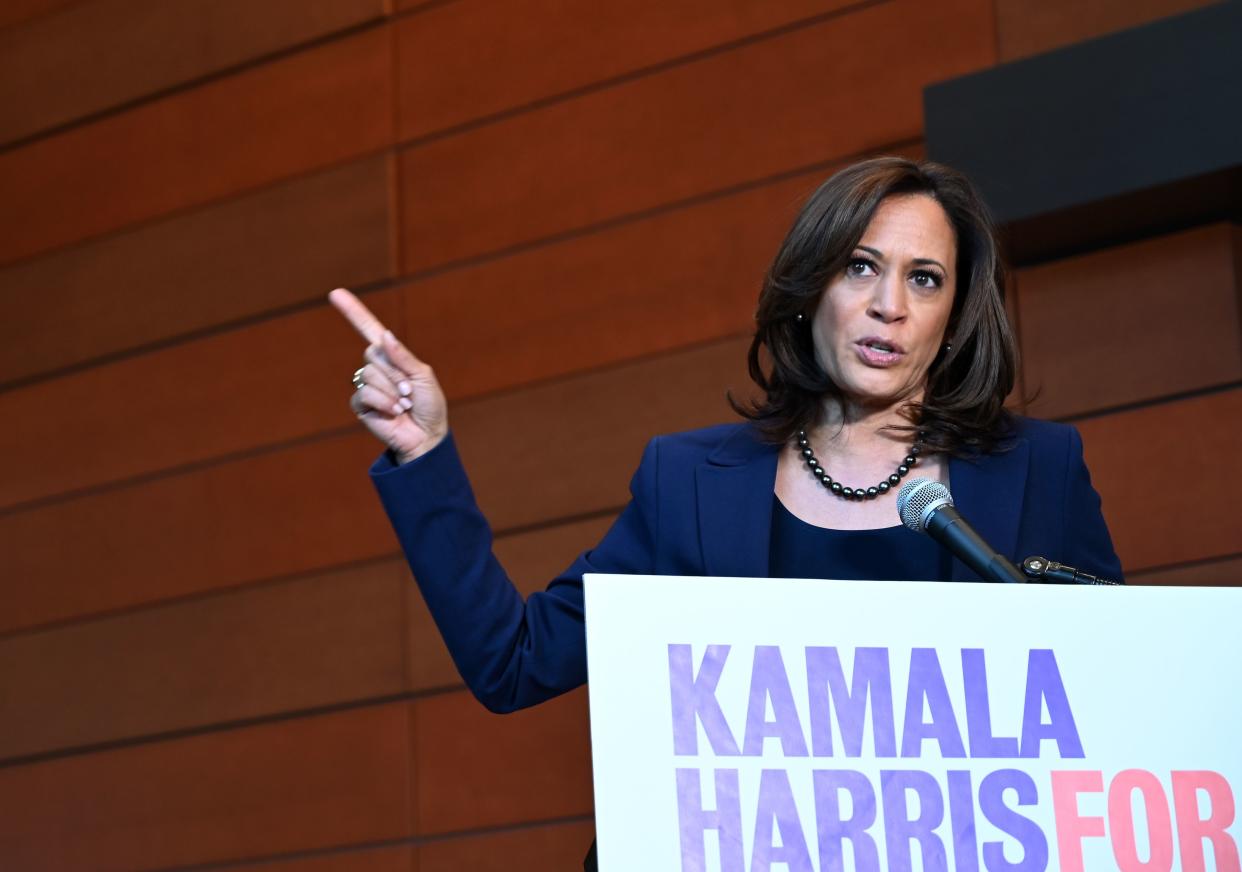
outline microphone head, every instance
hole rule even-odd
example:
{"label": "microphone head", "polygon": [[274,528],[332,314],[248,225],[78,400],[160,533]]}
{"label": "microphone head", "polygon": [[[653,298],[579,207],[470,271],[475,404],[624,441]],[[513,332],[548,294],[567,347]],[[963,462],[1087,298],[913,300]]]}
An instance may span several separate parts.
{"label": "microphone head", "polygon": [[953,501],[949,490],[943,483],[921,478],[908,481],[900,488],[897,498],[897,507],[902,523],[908,528],[916,532],[925,532],[925,522],[932,512],[945,505],[953,506]]}

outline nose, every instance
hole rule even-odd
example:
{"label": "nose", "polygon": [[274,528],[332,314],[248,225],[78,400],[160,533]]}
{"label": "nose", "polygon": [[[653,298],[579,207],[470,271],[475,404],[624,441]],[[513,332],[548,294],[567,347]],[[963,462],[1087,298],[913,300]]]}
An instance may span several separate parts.
{"label": "nose", "polygon": [[906,290],[899,276],[890,271],[873,284],[873,295],[867,310],[868,315],[886,324],[904,320],[908,314]]}

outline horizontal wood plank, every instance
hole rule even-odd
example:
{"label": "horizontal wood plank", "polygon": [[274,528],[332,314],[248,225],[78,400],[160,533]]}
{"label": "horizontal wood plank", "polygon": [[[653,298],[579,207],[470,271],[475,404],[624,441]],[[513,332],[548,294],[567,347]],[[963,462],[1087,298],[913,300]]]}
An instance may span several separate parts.
{"label": "horizontal wood plank", "polygon": [[[312,310],[133,357],[0,393],[0,417],[13,423],[0,430],[0,452],[6,472],[0,485],[0,505],[6,506],[295,439],[348,425],[355,419],[348,406],[350,374],[361,364],[364,342],[334,310],[324,304]],[[391,324],[400,323],[396,297],[389,291],[365,297],[376,313]]]}
{"label": "horizontal wood plank", "polygon": [[518,870],[575,870],[580,868],[594,836],[594,825],[588,822],[526,827],[513,831],[437,839],[423,843],[418,850],[419,872],[511,872]]}
{"label": "horizontal wood plank", "polygon": [[1230,499],[1242,485],[1242,473],[1227,460],[1236,449],[1237,422],[1242,419],[1242,388],[1190,399],[1153,405],[1132,411],[1089,419],[1078,424],[1096,489],[1100,492],[1107,521],[1124,568],[1133,571],[1236,554],[1242,530]]}
{"label": "horizontal wood plank", "polygon": [[[494,547],[495,553],[519,589],[527,595],[544,588],[548,582],[567,567],[576,555],[598,543],[612,522],[612,516],[568,523],[544,529],[523,532],[497,537]],[[405,571],[406,584],[407,670],[410,691],[459,686],[462,681],[412,577]]]}
{"label": "horizontal wood plank", "polygon": [[0,27],[9,27],[21,24],[43,16],[51,15],[63,9],[86,2],[84,0],[9,0],[0,7]]}
{"label": "horizontal wood plank", "polygon": [[[764,274],[804,200],[838,165],[622,224],[418,280],[402,287],[410,343],[436,370],[451,398],[467,397],[742,333],[752,328],[755,307]],[[921,158],[921,148],[905,148],[897,153]],[[471,353],[461,354],[462,337],[470,337]]]}
{"label": "horizontal wood plank", "polygon": [[[393,554],[395,544],[364,471],[379,449],[367,434],[344,435],[0,515],[0,632]],[[456,406],[452,422],[484,511],[499,530],[614,509],[625,502],[628,482],[646,440],[656,433],[704,425],[731,418],[724,396],[730,386],[745,394],[744,352],[749,340],[739,338]],[[566,471],[590,469],[591,475],[573,475]]]}
{"label": "horizontal wood plank", "polygon": [[[475,0],[437,6],[402,20],[396,30],[399,84],[400,129],[402,139],[417,137],[664,62],[849,5],[848,0],[757,0],[604,0],[568,16],[561,0],[532,0],[518,5],[502,0]],[[459,50],[466,43],[472,47],[470,53]]]}
{"label": "horizontal wood plank", "polygon": [[1045,0],[1036,4],[1023,0],[996,0],[997,36],[1001,61],[1011,61],[1103,35],[1208,5],[1216,0],[1095,0],[1086,4],[1065,0]]}
{"label": "horizontal wood plank", "polygon": [[312,856],[302,856],[294,859],[266,860],[254,863],[228,864],[225,868],[233,872],[420,872],[416,850],[411,844],[385,847],[370,847],[355,849],[336,849],[328,853]]}
{"label": "horizontal wood plank", "polygon": [[586,689],[581,689],[538,706],[508,715],[491,715],[466,692],[448,693],[414,701],[415,735],[414,747],[417,827],[420,836],[589,814],[593,807]]}
{"label": "horizontal wood plank", "polygon": [[[1219,224],[1063,260],[1024,270],[1019,274],[1020,317],[1026,388],[1040,393],[1029,409],[1036,416],[1060,418],[1242,380],[1242,337],[1239,330],[1239,289],[1242,283],[1234,257],[1234,230],[1229,224]],[[1136,341],[1141,341],[1141,353],[1136,353]]]}
{"label": "horizontal wood plank", "polygon": [[1162,567],[1133,574],[1127,577],[1128,584],[1183,586],[1219,586],[1242,587],[1242,554],[1215,560],[1209,560],[1178,566]]}
{"label": "horizontal wood plank", "polygon": [[[929,82],[969,72],[993,61],[991,5],[983,0],[954,0],[932,6],[908,0],[872,6],[798,30],[418,146],[402,152],[402,261],[406,271],[416,271],[530,242],[633,213],[917,137],[921,129],[922,87]],[[885,51],[875,51],[876,34],[887,34]],[[827,87],[824,82],[848,82],[849,86]]]}
{"label": "horizontal wood plank", "polygon": [[28,870],[75,869],[134,869],[188,865],[409,837],[410,724],[408,703],[399,703],[237,729],[0,769],[0,854],[9,868]]}
{"label": "horizontal wood plank", "polygon": [[0,265],[176,211],[223,199],[260,186],[377,151],[391,142],[393,129],[391,43],[387,29],[373,29],[160,99],[0,154],[0,190],[4,190],[8,207],[0,213]]}
{"label": "horizontal wood plank", "polygon": [[9,758],[398,694],[405,686],[401,604],[408,582],[403,562],[387,561],[61,627],[0,639],[0,686],[5,688],[6,716],[0,720],[0,759]]}
{"label": "horizontal wood plank", "polygon": [[364,471],[378,452],[369,435],[351,434],[61,502],[0,517],[0,632],[91,615],[392,554],[396,546]]}
{"label": "horizontal wood plank", "polygon": [[261,4],[240,0],[94,0],[66,8],[60,14],[40,17],[0,34],[0,116],[0,143],[11,141],[350,27],[382,17],[383,0],[267,0]]}
{"label": "horizontal wood plank", "polygon": [[392,276],[393,270],[390,158],[373,157],[105,238],[0,269],[0,307],[10,316],[0,321],[0,383],[27,377],[319,298],[333,285],[357,286]]}

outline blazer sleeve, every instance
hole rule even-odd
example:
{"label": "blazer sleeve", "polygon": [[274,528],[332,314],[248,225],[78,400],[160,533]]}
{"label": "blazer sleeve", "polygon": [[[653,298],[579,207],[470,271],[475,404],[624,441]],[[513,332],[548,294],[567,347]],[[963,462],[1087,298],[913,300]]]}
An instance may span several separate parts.
{"label": "blazer sleeve", "polygon": [[398,466],[385,454],[370,468],[371,477],[431,614],[465,683],[478,699],[492,712],[508,712],[535,704],[579,686],[587,681],[582,576],[587,572],[647,574],[653,570],[657,456],[656,439],[649,444],[631,483],[632,499],[598,546],[580,556],[544,590],[524,600],[493,553],[491,528],[478,507],[451,433],[440,445],[414,461]]}
{"label": "blazer sleeve", "polygon": [[1064,539],[1063,556],[1054,559],[1088,573],[1114,581],[1124,581],[1122,567],[1113,545],[1103,514],[1101,498],[1092,485],[1090,475],[1084,459],[1082,439],[1077,429],[1070,426],[1065,469]]}

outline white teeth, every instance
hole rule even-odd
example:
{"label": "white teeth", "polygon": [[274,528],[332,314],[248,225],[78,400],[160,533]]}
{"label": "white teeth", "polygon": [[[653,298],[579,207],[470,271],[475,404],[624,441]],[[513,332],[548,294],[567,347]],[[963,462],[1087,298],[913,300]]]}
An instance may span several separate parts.
{"label": "white teeth", "polygon": [[879,352],[886,353],[890,353],[893,351],[892,347],[884,344],[876,343],[868,343],[867,347]]}

